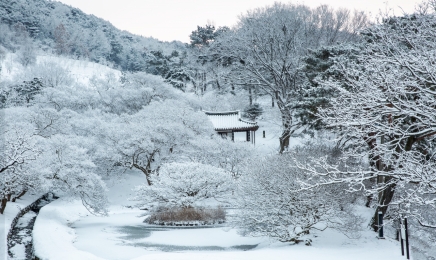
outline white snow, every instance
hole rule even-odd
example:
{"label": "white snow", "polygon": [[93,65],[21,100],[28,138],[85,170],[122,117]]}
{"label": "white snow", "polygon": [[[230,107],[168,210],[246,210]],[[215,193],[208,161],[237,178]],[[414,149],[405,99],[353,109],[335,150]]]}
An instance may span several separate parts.
{"label": "white snow", "polygon": [[[108,217],[99,217],[90,215],[78,201],[71,202],[60,199],[42,208],[35,224],[34,235],[36,254],[48,260],[67,259],[133,259],[137,260],[164,259],[238,259],[243,260],[288,259],[311,260],[315,259],[332,260],[402,259],[399,242],[390,239],[378,240],[374,232],[368,230],[363,232],[360,239],[349,239],[344,235],[334,230],[312,233],[307,237],[313,240],[312,246],[305,246],[304,244],[292,245],[272,241],[265,237],[261,238],[243,237],[239,235],[235,229],[219,227],[213,228],[187,229],[175,229],[152,232],[149,237],[135,239],[127,238],[120,228],[127,226],[135,227],[147,225],[142,222],[145,217],[142,210],[128,208],[134,203],[128,199],[132,194],[130,189],[145,180],[142,173],[132,171],[125,174],[122,180],[116,181],[109,191],[111,205]],[[178,250],[171,252],[162,252],[157,245],[169,247],[173,246],[202,247],[212,246],[225,248],[222,250]],[[239,245],[255,245],[259,244],[255,249],[244,251],[230,248]]]}
{"label": "white snow", "polygon": [[70,74],[75,81],[82,84],[87,85],[92,78],[95,77],[99,79],[103,79],[112,74],[116,80],[121,76],[121,72],[118,70],[112,69],[104,65],[96,63],[83,60],[79,60],[69,59],[64,57],[52,56],[45,55],[43,56],[37,56],[37,64],[41,64],[45,62],[53,62],[62,66],[71,73]]}
{"label": "white snow", "polygon": [[45,206],[41,209],[34,226],[33,234],[35,253],[38,256],[43,259],[86,259],[93,260],[102,259],[88,252],[78,250],[73,244],[76,238],[74,230],[70,228],[71,222],[78,220],[82,216],[89,214],[83,206],[81,206],[79,201],[67,201],[61,198]]}
{"label": "white snow", "polygon": [[263,248],[258,250],[226,252],[189,252],[159,253],[141,256],[133,260],[195,260],[199,259],[218,260],[223,259],[230,260],[251,260],[278,259],[319,260],[357,260],[380,259],[390,259],[388,260],[405,259],[399,255],[396,256],[392,254],[392,251],[376,249],[377,250],[371,250],[367,247],[350,249],[328,248],[318,248],[299,246],[292,247],[279,247]]}
{"label": "white snow", "polygon": [[215,130],[227,130],[237,128],[242,129],[251,128],[257,125],[253,122],[249,122],[241,119],[240,111],[222,112],[211,112],[205,111],[206,114],[211,121],[214,126]]}
{"label": "white snow", "polygon": [[22,244],[18,244],[16,245],[10,249],[13,255],[14,255],[13,259],[25,259],[25,246]]}
{"label": "white snow", "polygon": [[107,66],[84,60],[76,60],[58,56],[50,55],[37,55],[36,64],[28,67],[23,67],[16,59],[16,54],[12,53],[7,53],[4,60],[0,61],[0,65],[2,68],[0,71],[0,80],[13,80],[17,76],[21,75],[21,73],[25,73],[33,68],[45,63],[54,63],[62,67],[69,72],[75,83],[87,85],[92,78],[101,79],[106,79],[113,76],[115,80],[120,78],[121,72],[118,70],[110,68]]}

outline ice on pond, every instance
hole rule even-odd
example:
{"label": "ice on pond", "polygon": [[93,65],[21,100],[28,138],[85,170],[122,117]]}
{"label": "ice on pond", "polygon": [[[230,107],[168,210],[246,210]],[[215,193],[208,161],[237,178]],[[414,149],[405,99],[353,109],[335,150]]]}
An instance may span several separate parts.
{"label": "ice on pond", "polygon": [[124,226],[116,228],[115,231],[121,234],[119,237],[124,243],[138,247],[142,247],[151,250],[158,250],[167,252],[174,251],[188,251],[192,250],[199,251],[207,251],[216,250],[220,251],[229,250],[249,250],[254,248],[263,240],[259,238],[245,237],[240,236],[236,230],[225,227],[208,226],[194,227],[169,227],[149,225],[139,225],[137,226]]}

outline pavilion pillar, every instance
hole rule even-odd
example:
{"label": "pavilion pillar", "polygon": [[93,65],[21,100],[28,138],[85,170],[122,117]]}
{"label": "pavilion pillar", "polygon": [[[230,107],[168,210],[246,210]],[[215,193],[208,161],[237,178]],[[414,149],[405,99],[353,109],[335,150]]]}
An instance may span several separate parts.
{"label": "pavilion pillar", "polygon": [[250,139],[251,131],[246,131],[246,141],[249,142],[250,142]]}
{"label": "pavilion pillar", "polygon": [[231,135],[232,140],[234,143],[234,132],[232,130]]}

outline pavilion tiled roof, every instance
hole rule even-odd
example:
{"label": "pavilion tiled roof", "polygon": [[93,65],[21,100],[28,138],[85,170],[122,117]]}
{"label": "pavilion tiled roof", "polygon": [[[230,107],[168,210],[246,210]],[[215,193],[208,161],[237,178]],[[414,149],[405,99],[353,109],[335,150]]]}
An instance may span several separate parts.
{"label": "pavilion tiled roof", "polygon": [[205,113],[211,121],[216,131],[255,131],[259,128],[256,122],[252,122],[241,119],[240,111],[216,112],[204,111]]}

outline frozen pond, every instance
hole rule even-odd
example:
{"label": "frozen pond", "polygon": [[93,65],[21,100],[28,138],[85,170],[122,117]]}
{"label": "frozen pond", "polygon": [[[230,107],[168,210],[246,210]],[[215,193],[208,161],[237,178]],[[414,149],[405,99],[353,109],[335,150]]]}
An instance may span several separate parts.
{"label": "frozen pond", "polygon": [[261,238],[245,237],[241,235],[234,229],[229,228],[224,225],[207,226],[171,227],[165,226],[151,225],[143,223],[144,217],[141,217],[144,211],[124,209],[121,211],[115,212],[107,217],[99,217],[90,215],[82,217],[71,226],[74,230],[76,237],[74,243],[74,247],[82,251],[90,252],[94,255],[108,260],[113,259],[132,259],[142,255],[172,252],[233,252],[238,252],[249,251],[252,249],[257,249],[258,245],[267,240],[266,238]]}
{"label": "frozen pond", "polygon": [[242,237],[234,230],[220,226],[180,227],[172,227],[149,225],[144,225],[116,227],[115,231],[120,234],[119,239],[123,240],[130,245],[145,248],[149,250],[157,250],[166,252],[179,251],[191,251],[189,250],[202,251],[249,250],[254,248],[260,243],[260,239],[252,238]]}

